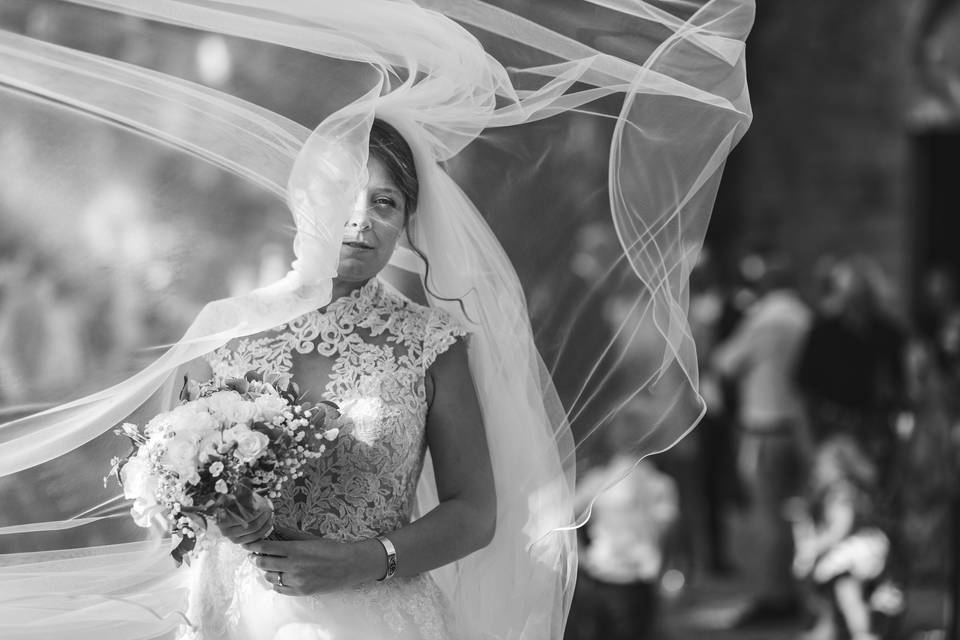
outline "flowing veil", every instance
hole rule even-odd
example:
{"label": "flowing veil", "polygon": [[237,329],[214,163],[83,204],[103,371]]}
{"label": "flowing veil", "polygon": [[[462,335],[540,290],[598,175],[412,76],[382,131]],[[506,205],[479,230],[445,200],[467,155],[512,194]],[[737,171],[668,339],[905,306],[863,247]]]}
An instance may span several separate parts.
{"label": "flowing veil", "polygon": [[[490,546],[434,573],[457,613],[457,638],[561,638],[576,573],[575,527],[588,517],[589,510],[574,511],[576,457],[603,436],[622,407],[639,401],[647,418],[635,428],[635,458],[669,448],[697,423],[704,407],[697,391],[696,354],[686,317],[687,280],[701,247],[726,157],[746,130],[751,117],[744,70],[744,42],[754,15],[750,0],[601,0],[497,5],[475,0],[217,0],[68,0],[68,11],[116,17],[186,33],[205,32],[303,55],[303,80],[278,68],[277,85],[323,97],[309,126],[226,91],[152,68],[149,58],[46,41],[32,30],[0,21],[0,105],[32,125],[24,133],[56,155],[74,142],[63,136],[93,122],[135,135],[139,145],[164,147],[174,156],[214,167],[242,188],[270,194],[286,204],[294,223],[292,268],[264,287],[240,286],[230,296],[206,303],[159,354],[87,395],[0,423],[0,491],[5,497],[19,487],[50,486],[48,497],[0,520],[0,637],[149,638],[168,636],[183,622],[190,568],[174,569],[162,532],[135,530],[125,520],[129,506],[114,490],[69,475],[79,466],[107,469],[117,446],[109,432],[120,422],[146,418],[170,403],[183,366],[233,339],[276,327],[327,303],[352,196],[364,181],[369,129],[376,116],[396,126],[414,150],[422,191],[410,238],[429,257],[429,266],[402,247],[393,258],[394,267],[420,277],[428,304],[448,310],[468,328],[470,364],[484,414],[498,494],[497,531]],[[517,202],[543,163],[518,151],[513,135],[574,116],[609,134],[609,153],[601,169],[620,258],[613,266],[630,272],[609,339],[580,364],[582,384],[573,403],[563,403],[536,343],[523,284],[503,246],[534,212],[514,211],[504,224],[476,206],[452,175],[480,167],[468,160],[483,143],[501,149],[510,173],[487,196]],[[437,503],[429,462],[418,488],[418,510],[424,513]],[[602,399],[611,366],[629,368],[628,382]],[[546,143],[544,153],[574,166],[584,152]],[[178,205],[169,183],[149,184],[162,209]],[[120,221],[134,207],[118,205]]]}

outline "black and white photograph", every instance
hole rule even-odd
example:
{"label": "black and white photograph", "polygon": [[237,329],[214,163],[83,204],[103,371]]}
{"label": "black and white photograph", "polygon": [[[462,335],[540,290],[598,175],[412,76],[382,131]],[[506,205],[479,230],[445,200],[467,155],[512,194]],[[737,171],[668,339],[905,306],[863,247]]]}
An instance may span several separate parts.
{"label": "black and white photograph", "polygon": [[148,0],[0,0],[0,640],[960,640],[960,0]]}

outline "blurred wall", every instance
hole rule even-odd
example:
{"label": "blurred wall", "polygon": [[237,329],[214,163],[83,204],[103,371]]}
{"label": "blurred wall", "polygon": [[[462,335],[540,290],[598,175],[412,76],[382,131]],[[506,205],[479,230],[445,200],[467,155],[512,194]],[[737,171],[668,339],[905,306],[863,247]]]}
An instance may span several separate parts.
{"label": "blurred wall", "polygon": [[911,153],[903,110],[910,72],[908,63],[910,31],[909,4],[896,0],[851,0],[845,3],[828,0],[762,0],[758,3],[756,24],[748,44],[748,72],[755,117],[752,127],[731,160],[713,224],[728,255],[758,248],[779,248],[791,253],[806,276],[818,258],[828,253],[866,252],[881,262],[902,296],[909,278],[911,241],[910,208]]}

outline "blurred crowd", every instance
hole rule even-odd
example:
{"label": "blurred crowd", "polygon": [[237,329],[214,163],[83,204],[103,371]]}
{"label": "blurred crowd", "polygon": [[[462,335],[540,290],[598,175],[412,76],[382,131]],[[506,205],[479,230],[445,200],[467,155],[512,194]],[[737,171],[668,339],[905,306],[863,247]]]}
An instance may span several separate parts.
{"label": "blurred crowd", "polygon": [[[752,254],[740,259],[735,278],[726,278],[707,251],[690,280],[690,318],[700,361],[700,387],[708,412],[694,432],[670,451],[644,460],[636,473],[621,481],[623,467],[634,462],[617,447],[617,428],[611,429],[607,452],[582,471],[580,487],[586,493],[606,479],[616,484],[595,503],[592,517],[582,531],[581,573],[569,628],[568,638],[667,638],[657,615],[660,601],[699,581],[739,575],[751,589],[728,626],[735,630],[788,624],[808,640],[902,638],[907,589],[934,583],[947,596],[956,589],[957,464],[960,459],[960,300],[951,272],[931,269],[914,297],[912,318],[899,313],[892,297],[894,287],[876,262],[862,255],[823,258],[804,273],[777,251]],[[643,418],[625,409],[616,419],[627,423]],[[748,553],[734,553],[747,543]]]}

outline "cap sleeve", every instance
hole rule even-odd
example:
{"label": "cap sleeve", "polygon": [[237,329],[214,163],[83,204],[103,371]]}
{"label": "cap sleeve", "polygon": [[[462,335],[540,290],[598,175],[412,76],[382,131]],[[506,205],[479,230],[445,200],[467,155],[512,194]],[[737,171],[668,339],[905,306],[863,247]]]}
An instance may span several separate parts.
{"label": "cap sleeve", "polygon": [[425,372],[434,362],[438,356],[445,352],[460,338],[470,335],[462,324],[447,312],[441,309],[429,308],[426,312],[426,318],[421,363]]}

